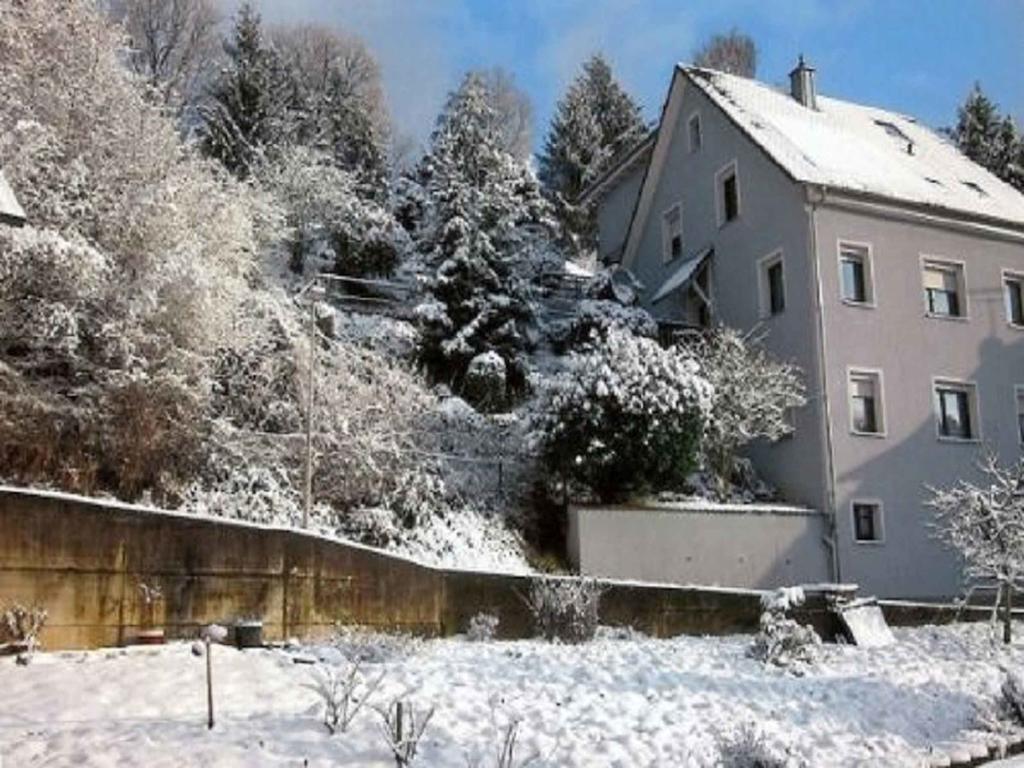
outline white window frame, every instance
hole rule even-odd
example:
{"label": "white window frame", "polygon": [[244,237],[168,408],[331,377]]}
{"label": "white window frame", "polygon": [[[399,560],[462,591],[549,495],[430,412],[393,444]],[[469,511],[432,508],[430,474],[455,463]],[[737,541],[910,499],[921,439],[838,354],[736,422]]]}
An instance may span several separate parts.
{"label": "white window frame", "polygon": [[[714,192],[716,204],[716,216],[718,228],[722,228],[742,217],[742,197],[737,159],[733,158],[716,172],[714,182]],[[724,179],[730,174],[734,175],[736,181],[735,185],[736,191],[736,216],[731,220],[726,220]]]}
{"label": "white window frame", "polygon": [[1021,416],[1024,412],[1021,408],[1021,400],[1024,399],[1024,385],[1015,385],[1013,389],[1013,411],[1015,418],[1014,426],[1017,436],[1018,444],[1024,447],[1024,436],[1021,429],[1020,422]]}
{"label": "white window frame", "polygon": [[[685,244],[685,237],[683,223],[683,212],[681,200],[676,202],[663,211],[661,220],[662,224],[662,263],[667,264],[677,258],[681,258],[684,254]],[[671,246],[672,234],[669,230],[668,223],[668,218],[674,213],[678,214],[680,246],[680,252],[679,256],[673,256],[671,252]]]}
{"label": "white window frame", "polygon": [[[689,154],[694,154],[700,151],[703,147],[703,127],[701,115],[697,110],[689,114],[686,121],[687,145]],[[698,138],[699,140],[696,146],[694,144],[692,126],[696,121]]]}
{"label": "white window frame", "polygon": [[[837,244],[837,283],[840,300],[844,305],[864,309],[875,309],[877,305],[877,295],[872,244],[848,239],[838,239]],[[865,301],[858,301],[846,298],[843,294],[843,274],[844,248],[860,251],[860,255],[863,261],[865,277]]]}
{"label": "white window frame", "polygon": [[[968,444],[977,444],[982,442],[982,428],[980,399],[977,382],[944,376],[936,376],[932,378],[930,395],[932,414],[937,439],[942,442]],[[962,389],[968,392],[968,406],[972,429],[972,435],[967,438],[943,435],[940,428],[939,412],[935,411],[937,389],[941,387],[951,389]]]}
{"label": "white window frame", "polygon": [[[887,437],[888,422],[884,391],[884,375],[882,369],[863,366],[849,366],[847,370],[847,390],[848,424],[850,434],[858,437],[881,438]],[[875,385],[875,415],[878,431],[868,432],[856,429],[854,423],[853,392],[852,382],[855,377],[866,378],[873,378]]]}
{"label": "white window frame", "polygon": [[[789,307],[788,298],[787,272],[783,249],[778,248],[757,260],[758,312],[761,320],[766,320],[783,315]],[[767,271],[777,263],[782,266],[782,277],[783,307],[780,312],[773,314],[771,308],[770,282]]]}
{"label": "white window frame", "polygon": [[[966,261],[942,256],[923,254],[920,257],[920,281],[921,299],[926,317],[939,320],[958,322],[966,322],[970,320]],[[951,269],[958,275],[958,297],[960,314],[956,315],[937,314],[930,311],[928,304],[927,292],[924,286],[924,279],[925,269],[930,267],[941,269]]]}
{"label": "white window frame", "polygon": [[[856,545],[876,546],[885,544],[885,524],[884,503],[878,498],[855,498],[850,501],[849,507],[852,538]],[[876,508],[875,530],[877,538],[873,539],[861,539],[857,537],[857,528],[856,505],[869,505]]]}
{"label": "white window frame", "polygon": [[1024,324],[1020,324],[1013,322],[1009,312],[1009,308],[1006,302],[1006,283],[1013,281],[1021,283],[1022,295],[1024,292],[1024,271],[1009,269],[1003,269],[1001,272],[1001,281],[1000,286],[1003,292],[1004,308],[1006,315],[1006,322],[1009,327],[1016,330],[1024,331]]}

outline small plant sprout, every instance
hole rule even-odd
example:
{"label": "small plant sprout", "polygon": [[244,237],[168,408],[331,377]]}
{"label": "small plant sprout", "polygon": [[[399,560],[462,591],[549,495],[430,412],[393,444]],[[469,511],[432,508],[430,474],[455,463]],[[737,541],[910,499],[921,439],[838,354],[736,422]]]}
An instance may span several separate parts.
{"label": "small plant sprout", "polygon": [[347,669],[331,666],[318,666],[312,671],[313,681],[305,686],[319,696],[324,705],[323,722],[330,734],[347,731],[349,725],[378,689],[384,678],[384,672],[371,682],[367,682],[361,673],[359,662],[354,662]]}
{"label": "small plant sprout", "polygon": [[416,757],[421,739],[435,711],[433,707],[425,712],[418,712],[410,702],[395,698],[387,707],[378,710],[382,720],[382,733],[395,760],[396,768],[406,768],[412,765]]}

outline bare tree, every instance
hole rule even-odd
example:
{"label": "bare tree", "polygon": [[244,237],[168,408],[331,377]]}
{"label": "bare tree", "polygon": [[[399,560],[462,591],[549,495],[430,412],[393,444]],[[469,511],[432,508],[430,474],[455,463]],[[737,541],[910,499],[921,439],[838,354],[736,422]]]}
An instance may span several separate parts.
{"label": "bare tree", "polygon": [[476,72],[482,80],[487,91],[489,103],[495,113],[497,132],[501,140],[502,148],[523,162],[528,159],[532,151],[532,138],[533,106],[528,94],[516,84],[514,75],[500,66]]}
{"label": "bare tree", "polygon": [[147,79],[166,104],[179,109],[194,98],[202,81],[210,72],[219,50],[217,30],[220,18],[215,0],[110,0],[107,11],[124,26],[130,42],[129,64],[136,73]]}
{"label": "bare tree", "polygon": [[727,34],[716,34],[705,43],[693,56],[693,63],[697,66],[720,71],[749,78],[755,77],[757,68],[757,50],[756,45],[751,37],[734,28]]}
{"label": "bare tree", "polygon": [[980,461],[978,467],[989,485],[978,485],[961,479],[947,489],[927,488],[931,495],[928,504],[935,512],[934,534],[963,558],[965,578],[969,580],[993,580],[998,584],[997,607],[1002,596],[1005,610],[1003,640],[1008,644],[1011,640],[1012,595],[1014,587],[1024,570],[1024,458],[1009,466],[1002,466],[995,455],[990,453]]}

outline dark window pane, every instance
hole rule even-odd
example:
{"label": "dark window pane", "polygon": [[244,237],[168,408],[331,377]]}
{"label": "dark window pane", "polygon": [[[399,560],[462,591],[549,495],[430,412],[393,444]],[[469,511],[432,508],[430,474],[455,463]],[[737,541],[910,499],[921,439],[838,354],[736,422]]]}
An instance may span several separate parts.
{"label": "dark window pane", "polygon": [[960,316],[959,302],[958,293],[951,291],[930,288],[927,289],[928,307],[930,313],[938,315],[949,316]]}
{"label": "dark window pane", "polygon": [[866,302],[865,272],[863,261],[855,256],[842,259],[842,296],[845,300],[857,302]]}
{"label": "dark window pane", "polygon": [[697,151],[701,146],[702,141],[700,120],[697,116],[690,120],[690,145],[691,151]]}
{"label": "dark window pane", "polygon": [[723,183],[723,189],[725,220],[730,222],[738,216],[738,194],[737,179],[734,173],[725,179]]}
{"label": "dark window pane", "polygon": [[1019,440],[1024,444],[1024,412],[1020,412],[1018,415]]}
{"label": "dark window pane", "polygon": [[783,276],[783,266],[781,261],[770,266],[767,273],[768,278],[769,298],[769,304],[770,314],[774,315],[783,311],[785,307],[785,302]]}
{"label": "dark window pane", "polygon": [[876,509],[873,505],[863,504],[854,504],[855,537],[859,541],[873,541],[877,540]]}
{"label": "dark window pane", "polygon": [[854,429],[859,432],[874,433],[878,431],[874,397],[858,396],[853,397],[853,411]]}
{"label": "dark window pane", "polygon": [[676,235],[672,237],[671,246],[671,257],[676,258],[682,254],[682,239],[680,235]]}
{"label": "dark window pane", "polygon": [[1006,294],[1008,318],[1011,323],[1018,325],[1024,325],[1024,296],[1022,296],[1022,284],[1020,280],[1008,280],[1006,283]]}
{"label": "dark window pane", "polygon": [[940,432],[942,436],[967,439],[972,437],[972,429],[969,405],[969,397],[967,392],[961,390],[939,389],[938,396]]}

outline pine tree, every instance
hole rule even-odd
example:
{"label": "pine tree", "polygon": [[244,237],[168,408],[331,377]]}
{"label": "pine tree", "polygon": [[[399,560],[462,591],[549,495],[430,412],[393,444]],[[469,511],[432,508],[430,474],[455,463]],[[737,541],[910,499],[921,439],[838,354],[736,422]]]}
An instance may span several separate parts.
{"label": "pine tree", "polygon": [[259,160],[281,142],[287,130],[289,105],[293,105],[297,94],[289,90],[282,66],[271,48],[264,44],[260,16],[247,1],[239,8],[232,37],[225,41],[224,47],[229,59],[228,65],[212,85],[207,103],[200,108],[202,123],[200,130],[202,147],[208,156],[218,159],[239,178],[246,178]]}
{"label": "pine tree", "polygon": [[561,221],[582,250],[593,246],[595,233],[592,210],[577,208],[576,200],[587,184],[595,179],[610,165],[611,161],[633,146],[645,136],[645,129],[639,105],[618,84],[607,61],[600,55],[595,55],[585,63],[581,72],[558,103],[540,159],[540,178],[556,203]]}
{"label": "pine tree", "polygon": [[997,105],[985,95],[977,82],[964,103],[958,110],[958,121],[956,126],[948,132],[959,149],[968,157],[1017,189],[1024,190],[1024,143],[1011,116],[1001,116]]}
{"label": "pine tree", "polygon": [[500,355],[510,394],[523,389],[526,383],[526,351],[530,346],[534,312],[530,297],[530,277],[550,248],[549,235],[555,224],[531,170],[504,149],[483,80],[471,73],[450,97],[438,121],[430,149],[407,186],[415,186],[410,207],[418,248],[432,274],[429,285],[431,300],[417,308],[423,331],[422,359],[435,374],[460,390],[471,361],[487,352]]}

